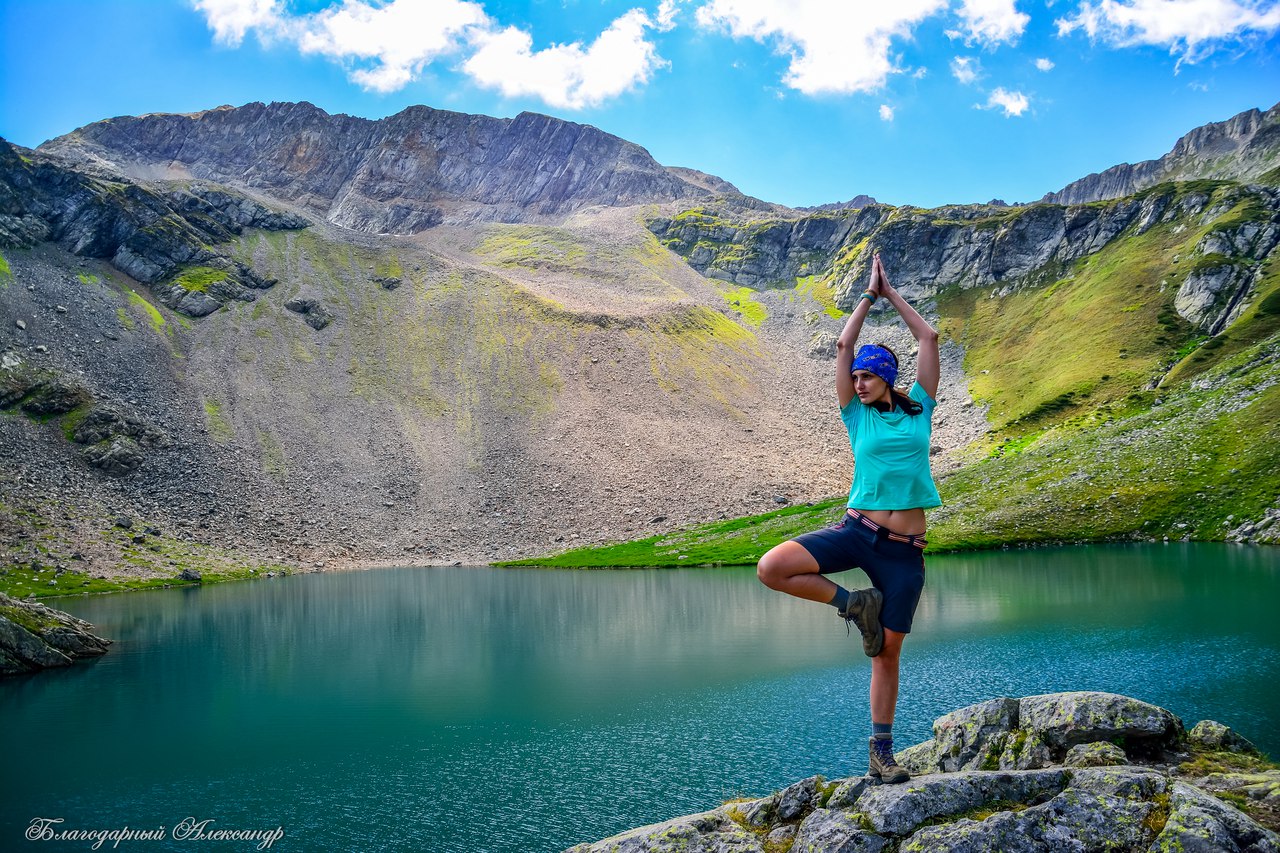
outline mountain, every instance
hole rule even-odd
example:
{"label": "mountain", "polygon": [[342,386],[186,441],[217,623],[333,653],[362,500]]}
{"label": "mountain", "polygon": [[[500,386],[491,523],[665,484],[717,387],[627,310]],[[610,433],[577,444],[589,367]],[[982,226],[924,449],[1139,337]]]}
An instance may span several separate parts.
{"label": "mountain", "polygon": [[[173,583],[340,565],[504,560],[653,534],[658,562],[710,552],[680,549],[682,527],[711,520],[734,529],[748,555],[763,546],[762,532],[729,520],[783,506],[789,516],[848,487],[848,444],[829,408],[832,343],[877,249],[897,282],[939,325],[945,340],[933,459],[948,503],[934,518],[942,540],[968,546],[1051,538],[1071,520],[1071,539],[1131,535],[1270,540],[1280,461],[1278,403],[1280,190],[1223,179],[1166,183],[1105,203],[794,210],[747,197],[705,172],[660,166],[638,147],[584,126],[528,114],[507,121],[414,107],[381,122],[330,115],[303,103],[100,121],[31,151],[0,143],[0,443],[0,530],[14,546],[0,586],[16,594]],[[1169,483],[1152,462],[1169,458],[1168,435],[1194,437],[1198,468]],[[913,345],[904,327],[876,312],[866,332],[910,355]],[[995,481],[1006,491],[1035,487],[1020,505],[989,506]],[[1087,470],[1100,455],[1116,463],[1106,476],[1079,480],[1059,466]],[[1042,502],[1058,499],[1073,509],[1046,514]]]}
{"label": "mountain", "polygon": [[1080,204],[1128,196],[1164,181],[1196,179],[1226,179],[1243,183],[1260,182],[1276,185],[1277,158],[1280,154],[1280,103],[1264,113],[1257,109],[1245,111],[1224,122],[1211,123],[1195,129],[1180,138],[1171,151],[1158,159],[1132,164],[1121,164],[1070,183],[1060,191],[1046,194],[1041,201],[1057,204]]}
{"label": "mountain", "polygon": [[643,148],[592,127],[528,112],[508,120],[415,106],[380,121],[330,114],[306,102],[227,107],[191,114],[157,114],[100,121],[41,145],[39,151],[77,163],[96,163],[140,179],[198,179],[239,184],[292,203],[336,225],[372,234],[411,234],[442,223],[549,221],[594,204],[612,206],[695,199],[712,193],[660,166]]}

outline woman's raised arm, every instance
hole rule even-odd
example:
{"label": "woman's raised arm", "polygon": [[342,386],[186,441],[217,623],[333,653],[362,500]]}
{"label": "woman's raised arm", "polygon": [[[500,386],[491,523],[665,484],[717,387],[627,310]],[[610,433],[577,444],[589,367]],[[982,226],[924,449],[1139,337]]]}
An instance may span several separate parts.
{"label": "woman's raised arm", "polygon": [[878,271],[882,292],[902,317],[918,344],[917,369],[917,376],[916,380],[931,397],[936,399],[938,385],[940,377],[940,358],[937,332],[890,284],[877,253],[873,262],[873,272]]}
{"label": "woman's raised arm", "polygon": [[[849,317],[837,341],[836,382],[839,403],[841,410],[853,400],[855,392],[851,371],[856,351],[856,346],[863,323],[871,307],[872,300],[860,296]],[[882,272],[873,262],[871,278],[866,292],[877,297],[882,293],[881,285],[883,281]]]}

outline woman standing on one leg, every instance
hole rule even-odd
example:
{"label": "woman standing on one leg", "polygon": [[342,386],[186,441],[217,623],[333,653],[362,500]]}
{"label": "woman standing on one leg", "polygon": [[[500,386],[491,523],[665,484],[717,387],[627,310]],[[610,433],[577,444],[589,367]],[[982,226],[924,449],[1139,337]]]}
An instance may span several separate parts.
{"label": "woman standing on one leg", "polygon": [[[872,658],[870,699],[873,733],[869,743],[869,775],[892,783],[906,782],[910,775],[894,760],[892,730],[899,685],[899,656],[924,584],[925,509],[941,504],[929,467],[931,422],[939,378],[938,334],[889,284],[878,254],[873,261],[870,284],[849,317],[837,345],[836,382],[841,418],[846,426],[856,462],[847,513],[832,527],[803,535],[774,547],[758,561],[758,578],[771,589],[834,606],[840,616],[859,625],[865,653]],[[875,344],[854,348],[871,304],[883,296],[902,316],[919,346],[916,382],[906,394],[894,387],[898,371],[897,357],[888,348]],[[824,575],[860,567],[871,579],[874,588],[849,592]]]}

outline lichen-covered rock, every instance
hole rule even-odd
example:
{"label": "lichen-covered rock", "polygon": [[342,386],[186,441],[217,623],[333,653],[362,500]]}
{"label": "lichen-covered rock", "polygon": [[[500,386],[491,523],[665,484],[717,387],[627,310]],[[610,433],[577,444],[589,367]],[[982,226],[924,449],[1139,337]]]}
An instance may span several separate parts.
{"label": "lichen-covered rock", "polygon": [[889,839],[869,829],[864,816],[857,813],[827,809],[817,809],[808,815],[800,825],[791,849],[795,853],[878,853],[889,844]]}
{"label": "lichen-covered rock", "polygon": [[1255,772],[1243,772],[1213,773],[1201,779],[1194,780],[1197,786],[1211,792],[1227,792],[1244,796],[1254,801],[1280,809],[1280,769]]}
{"label": "lichen-covered rock", "polygon": [[168,444],[168,438],[165,433],[152,425],[134,410],[118,403],[101,402],[94,405],[76,425],[71,436],[76,443],[90,445],[111,439],[117,436],[128,436],[144,447],[161,447]]}
{"label": "lichen-covered rock", "polygon": [[744,828],[727,816],[723,810],[718,809],[631,830],[592,844],[582,844],[569,849],[574,853],[696,853],[765,853],[760,835]]}
{"label": "lichen-covered rock", "polygon": [[938,769],[946,771],[977,769],[990,764],[989,770],[998,766],[992,757],[1003,751],[1005,737],[992,738],[996,735],[1004,735],[1017,728],[1019,705],[1016,699],[998,698],[970,706],[940,717],[933,724]]}
{"label": "lichen-covered rock", "polygon": [[1064,766],[1071,767],[1097,767],[1127,764],[1128,760],[1124,750],[1114,744],[1106,742],[1095,742],[1086,744],[1079,744],[1069,749],[1063,761]]}
{"label": "lichen-covered rock", "polygon": [[819,775],[796,782],[781,791],[778,796],[776,812],[777,819],[784,822],[794,820],[814,807],[818,798],[819,787],[825,783],[825,778]]}
{"label": "lichen-covered rock", "polygon": [[145,458],[139,446],[132,438],[125,436],[115,436],[110,439],[87,447],[83,451],[83,455],[88,464],[111,476],[122,477],[131,473],[141,466]]}
{"label": "lichen-covered rock", "polygon": [[997,801],[1027,802],[1056,794],[1065,788],[1070,778],[1066,771],[1057,769],[1017,772],[964,771],[952,774],[937,774],[918,778],[901,785],[884,785],[869,787],[858,799],[854,807],[865,813],[876,832],[902,836],[930,820],[975,809]]}
{"label": "lichen-covered rock", "polygon": [[1208,750],[1225,750],[1235,752],[1257,752],[1253,744],[1230,728],[1218,722],[1210,720],[1202,720],[1188,734],[1188,740],[1191,745]]}
{"label": "lichen-covered rock", "polygon": [[44,668],[66,666],[77,659],[104,654],[111,641],[92,634],[93,625],[68,614],[31,601],[22,601],[0,593],[0,675],[9,675],[36,671]]}
{"label": "lichen-covered rock", "polygon": [[1187,853],[1222,853],[1226,851],[1249,851],[1253,853],[1275,853],[1280,850],[1280,836],[1264,828],[1235,808],[1192,786],[1179,782],[1173,782],[1170,789],[1168,818],[1163,829],[1151,847],[1152,851]]}
{"label": "lichen-covered rock", "polygon": [[1144,745],[1150,748],[1171,747],[1184,737],[1183,726],[1177,717],[1165,709],[1128,697],[1103,692],[1083,691],[1025,697],[1019,700],[1019,727],[1036,732],[1052,750],[1065,750],[1077,744],[1125,739],[1126,751],[1133,745]]}
{"label": "lichen-covered rock", "polygon": [[837,348],[837,337],[829,332],[819,331],[813,335],[809,342],[807,349],[808,356],[820,359],[835,359]]}
{"label": "lichen-covered rock", "polygon": [[834,791],[828,799],[826,806],[831,809],[851,808],[866,788],[875,783],[870,777],[854,777],[838,782]]}
{"label": "lichen-covered rock", "polygon": [[333,316],[316,298],[297,297],[285,302],[285,308],[301,315],[306,322],[314,329],[318,331],[324,328],[332,322]]}

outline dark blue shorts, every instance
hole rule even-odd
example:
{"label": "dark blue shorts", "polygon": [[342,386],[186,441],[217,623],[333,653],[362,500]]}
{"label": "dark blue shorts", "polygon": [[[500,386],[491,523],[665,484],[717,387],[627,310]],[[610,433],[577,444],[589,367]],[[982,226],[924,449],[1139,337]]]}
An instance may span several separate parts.
{"label": "dark blue shorts", "polygon": [[824,529],[803,534],[793,540],[805,548],[817,561],[820,573],[827,574],[861,568],[884,597],[881,621],[884,627],[902,633],[909,633],[925,580],[923,550],[916,545],[888,538],[886,527],[877,531],[847,513],[839,521]]}

